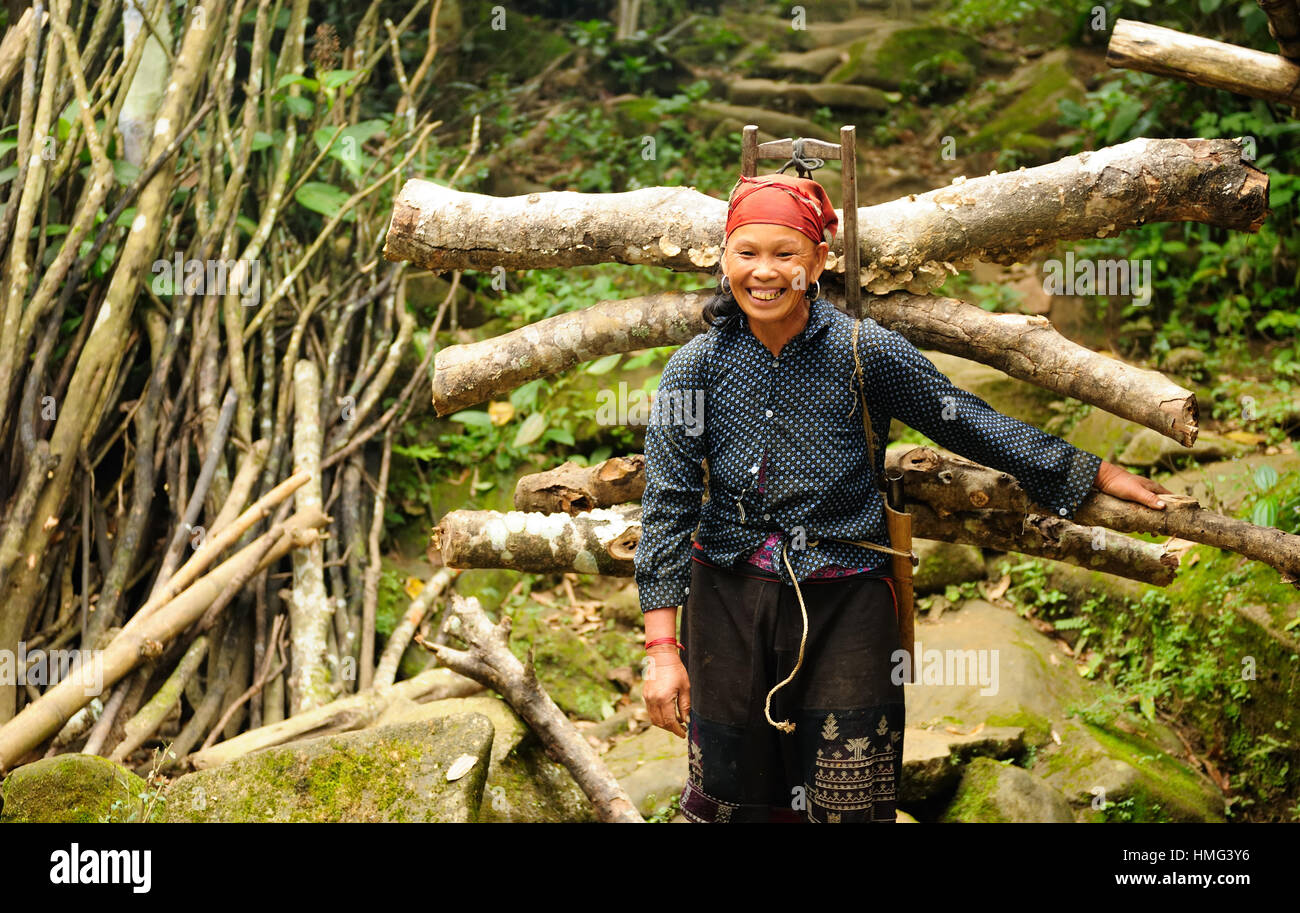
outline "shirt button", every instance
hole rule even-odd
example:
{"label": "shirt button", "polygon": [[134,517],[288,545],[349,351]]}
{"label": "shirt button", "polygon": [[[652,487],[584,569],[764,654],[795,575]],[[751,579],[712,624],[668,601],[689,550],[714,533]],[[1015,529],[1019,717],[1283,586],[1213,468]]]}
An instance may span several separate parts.
{"label": "shirt button", "polygon": [[763,516],[765,520],[770,520],[771,518],[770,514],[765,513]]}
{"label": "shirt button", "polygon": [[1067,510],[1064,506],[1058,510],[1061,517],[1062,515],[1063,517],[1067,515]]}
{"label": "shirt button", "polygon": [[769,409],[765,412],[766,417],[771,418],[773,415],[773,411]]}
{"label": "shirt button", "polygon": [[759,466],[756,464],[750,467],[750,472],[753,473],[757,473],[759,470]]}

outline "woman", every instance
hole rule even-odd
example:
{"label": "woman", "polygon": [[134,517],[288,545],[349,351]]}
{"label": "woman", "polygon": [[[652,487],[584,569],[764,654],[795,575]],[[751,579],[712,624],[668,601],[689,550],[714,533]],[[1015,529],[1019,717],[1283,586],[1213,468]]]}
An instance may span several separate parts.
{"label": "woman", "polygon": [[[1164,488],[993,409],[981,399],[956,387],[904,338],[866,318],[860,325],[819,296],[821,276],[838,221],[828,196],[814,180],[772,174],[740,179],[731,195],[723,249],[721,293],[704,311],[713,328],[682,346],[667,363],[646,437],[647,482],[635,569],[650,659],[642,691],[652,723],[685,738],[689,720],[689,780],[680,804],[689,821],[893,821],[901,768],[904,703],[901,675],[890,675],[898,634],[889,555],[838,539],[889,544],[879,491],[890,419],[895,416],[950,450],[1014,476],[1037,503],[1069,518],[1093,488],[1161,510]],[[667,406],[704,390],[704,428],[673,421]],[[860,409],[854,359],[861,365],[875,452],[871,452]],[[678,606],[685,604],[684,646],[675,639]]]}

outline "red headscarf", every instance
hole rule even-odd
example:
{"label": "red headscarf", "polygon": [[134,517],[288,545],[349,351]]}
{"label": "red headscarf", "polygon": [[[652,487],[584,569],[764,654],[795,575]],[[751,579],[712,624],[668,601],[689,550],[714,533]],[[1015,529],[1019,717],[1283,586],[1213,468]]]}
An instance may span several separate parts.
{"label": "red headscarf", "polygon": [[839,221],[830,199],[823,187],[814,180],[789,176],[776,172],[751,178],[742,175],[731,193],[725,232],[728,237],[735,228],[748,223],[764,223],[784,225],[796,229],[816,243],[833,239]]}

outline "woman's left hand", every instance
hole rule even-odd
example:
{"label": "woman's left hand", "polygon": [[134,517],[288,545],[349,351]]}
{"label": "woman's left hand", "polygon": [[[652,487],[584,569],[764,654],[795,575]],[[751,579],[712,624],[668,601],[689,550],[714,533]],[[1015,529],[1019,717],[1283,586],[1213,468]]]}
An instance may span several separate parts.
{"label": "woman's left hand", "polygon": [[1104,460],[1100,466],[1094,486],[1100,490],[1115,497],[1136,502],[1155,509],[1164,509],[1164,503],[1157,495],[1174,493],[1153,480],[1136,475]]}

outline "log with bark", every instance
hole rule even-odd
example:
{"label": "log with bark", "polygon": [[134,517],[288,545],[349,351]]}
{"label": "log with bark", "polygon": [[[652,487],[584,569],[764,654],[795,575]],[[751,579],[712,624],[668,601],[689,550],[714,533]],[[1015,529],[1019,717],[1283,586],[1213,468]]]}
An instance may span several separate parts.
{"label": "log with bark", "polygon": [[[1063,337],[1043,316],[993,313],[956,299],[897,292],[883,297],[864,296],[865,315],[917,345],[987,364],[1015,377],[1091,404],[1166,435],[1190,448],[1198,433],[1198,408],[1194,393],[1168,380],[1163,374],[1098,354]],[[684,343],[708,328],[701,314],[711,295],[692,292],[659,294],[638,298],[602,302],[583,310],[555,316],[487,340],[443,348],[436,355],[432,402],[442,416],[506,393],[534,379],[554,374],[603,355]]]}
{"label": "log with bark", "polygon": [[1270,34],[1277,42],[1282,56],[1292,61],[1300,62],[1300,4],[1295,0],[1258,0],[1258,4],[1268,17]]}
{"label": "log with bark", "polygon": [[573,515],[599,507],[640,500],[645,488],[644,455],[635,454],[628,456],[614,456],[593,466],[581,466],[577,463],[567,462],[551,470],[524,475],[517,482],[514,497],[515,508],[522,512],[563,513]]}
{"label": "log with bark", "polygon": [[504,568],[541,573],[575,572],[630,577],[635,546],[640,536],[640,505],[619,505],[608,509],[597,509],[572,516],[561,514],[459,510],[446,513],[432,532],[429,554],[431,562],[455,568]]}
{"label": "log with bark", "polygon": [[[446,514],[434,532],[435,542],[442,545],[441,559],[459,568],[506,568],[534,573],[582,572],[628,577],[634,576],[634,552],[641,533],[639,510],[627,504],[575,515],[461,510]],[[943,518],[909,493],[915,537],[982,545],[1066,562],[1161,586],[1171,583],[1176,562],[1161,546],[1084,526],[1040,512],[984,511],[970,510]],[[600,570],[591,571],[593,554]],[[604,527],[603,537],[592,531]]]}
{"label": "log with bark", "polygon": [[1183,33],[1176,30],[1120,18],[1115,24],[1107,49],[1106,62],[1110,67],[1131,69],[1179,79],[1203,86],[1294,106],[1300,106],[1300,64],[1280,56]]}
{"label": "log with bark", "polygon": [[505,614],[495,626],[491,623],[474,597],[465,598],[453,593],[448,629],[468,645],[468,651],[419,641],[450,669],[475,680],[501,694],[544,744],[550,756],[565,766],[593,804],[598,818],[603,822],[640,823],[644,820],[627,794],[583,736],[550,697],[535,677],[531,648],[525,663],[521,663],[509,649],[510,618]]}
{"label": "log with bark", "polygon": [[[1177,562],[1172,553],[1149,543],[1115,535],[1110,531],[1161,535],[1232,551],[1277,569],[1285,582],[1300,585],[1300,537],[1271,527],[1262,527],[1203,509],[1195,499],[1180,494],[1162,495],[1167,507],[1160,511],[1095,490],[1081,502],[1072,522],[1053,517],[1035,504],[1013,476],[932,447],[892,447],[886,450],[886,469],[902,469],[908,503],[915,509],[913,532],[917,537],[979,545],[1051,558],[1162,586],[1171,582]],[[545,528],[541,516],[459,511],[447,514],[436,529],[441,541],[454,542],[449,563],[459,567],[510,567],[541,572],[575,569],[559,565],[560,550],[554,553],[545,545],[549,537],[526,532]],[[505,563],[495,545],[508,516],[517,532],[507,545],[511,563]],[[615,502],[594,500],[593,510],[620,508]],[[631,561],[616,563],[616,574],[631,575]],[[569,536],[578,535],[586,515],[578,514]],[[564,521],[566,515],[555,513],[550,522]]]}
{"label": "log with bark", "polygon": [[[878,295],[901,288],[920,294],[936,289],[952,274],[978,260],[1008,264],[1025,261],[1059,241],[1114,236],[1149,222],[1197,221],[1235,230],[1256,231],[1268,213],[1268,176],[1242,160],[1240,141],[1224,139],[1142,139],[1028,169],[956,181],[953,185],[858,210],[860,286]],[[395,201],[383,254],[390,261],[408,261],[430,269],[527,269],[615,262],[658,266],[680,271],[711,271],[719,264],[727,202],[687,188],[656,187],[620,193],[549,192],[507,198],[460,192],[429,181],[411,179]],[[826,267],[829,275],[843,274],[842,237],[836,235]]]}

